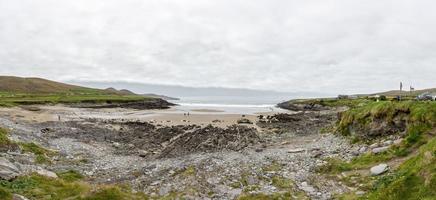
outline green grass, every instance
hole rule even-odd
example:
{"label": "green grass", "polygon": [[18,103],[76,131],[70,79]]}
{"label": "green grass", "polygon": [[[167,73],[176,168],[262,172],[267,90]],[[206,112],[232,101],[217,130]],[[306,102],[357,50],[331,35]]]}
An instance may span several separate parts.
{"label": "green grass", "polygon": [[36,158],[36,163],[41,164],[49,164],[51,163],[50,158],[56,154],[56,152],[46,149],[37,144],[33,143],[19,143],[20,146],[22,151],[25,152],[29,152],[35,154]]}
{"label": "green grass", "polygon": [[317,169],[318,172],[326,174],[336,174],[347,171],[363,169],[368,168],[377,163],[378,163],[390,160],[397,156],[392,152],[396,152],[394,151],[387,151],[389,152],[384,152],[379,154],[367,153],[357,157],[348,162],[338,159],[331,158],[331,159],[326,160],[327,164],[322,166]]}
{"label": "green grass", "polygon": [[274,176],[272,179],[272,185],[278,188],[283,189],[292,189],[294,187],[294,183],[291,179],[287,179],[283,177],[279,176]]}
{"label": "green grass", "polygon": [[424,199],[436,199],[436,138],[433,138],[426,144],[421,147],[418,155],[411,158],[401,165],[394,173],[381,177],[374,186],[374,190],[368,195],[368,199],[384,199],[388,200],[401,199],[419,200]]}
{"label": "green grass", "polygon": [[341,118],[338,125],[338,130],[344,135],[349,135],[350,133],[349,127],[357,125],[366,126],[375,120],[379,119],[384,120],[388,123],[393,121],[392,120],[402,114],[409,125],[415,124],[419,126],[428,126],[432,127],[436,126],[436,102],[423,102],[411,101],[395,102],[386,101],[382,102],[372,102],[367,104],[363,106],[354,108],[342,113]]}
{"label": "green grass", "polygon": [[279,161],[273,160],[270,165],[267,165],[262,168],[263,171],[266,172],[273,172],[281,170],[283,166],[278,162]]}
{"label": "green grass", "polygon": [[346,106],[350,108],[354,108],[362,106],[375,101],[367,99],[364,98],[354,99],[346,99],[326,98],[321,98],[319,99],[299,99],[288,101],[289,104],[316,104],[329,107],[335,107]]}
{"label": "green grass", "polygon": [[86,182],[76,181],[72,181],[70,175],[66,178],[54,179],[33,174],[28,176],[20,177],[12,181],[8,181],[0,180],[0,199],[10,200],[13,193],[20,194],[30,199],[53,200],[62,200],[66,199],[77,200],[127,200],[148,199],[147,195],[140,193],[132,193],[128,187],[114,186],[92,186]]}
{"label": "green grass", "polygon": [[[383,122],[388,124],[394,122],[394,120],[404,120],[405,126],[404,141],[398,145],[394,145],[387,151],[379,154],[367,153],[357,157],[348,162],[337,159],[328,159],[328,164],[318,169],[320,173],[336,175],[342,172],[364,169],[368,169],[376,164],[394,159],[395,158],[407,156],[412,152],[418,152],[414,154],[396,170],[379,177],[363,177],[361,179],[371,184],[373,188],[362,188],[369,193],[361,198],[353,193],[347,193],[336,198],[341,199],[413,199],[436,199],[436,138],[434,138],[436,123],[436,102],[423,102],[411,101],[393,102],[386,101],[382,102],[370,102],[361,106],[355,107],[341,114],[341,117],[337,125],[337,131],[343,135],[350,136],[350,139],[356,139],[361,142],[372,143],[372,140],[380,140],[384,136],[377,136],[373,138],[364,137],[365,131],[369,131],[374,122],[378,123]],[[371,182],[365,179],[371,178]],[[352,127],[353,133],[350,130]]]}
{"label": "green grass", "polygon": [[7,130],[4,129],[0,127],[0,151],[6,151],[13,147],[15,145],[16,145],[15,143],[8,138],[8,135]]}
{"label": "green grass", "polygon": [[67,104],[80,103],[120,103],[142,101],[152,98],[150,98],[137,95],[124,95],[110,94],[102,92],[98,90],[81,90],[79,91],[74,91],[63,93],[36,94],[32,93],[12,93],[2,92],[0,95],[0,106],[13,106],[20,105],[43,104],[54,104],[63,103]]}
{"label": "green grass", "polygon": [[328,164],[319,168],[318,171],[323,173],[334,174],[341,172],[368,168],[373,165],[382,162],[388,161],[394,158],[403,157],[408,155],[415,150],[428,141],[433,138],[432,131],[436,125],[436,102],[419,102],[415,101],[393,102],[386,101],[384,102],[372,102],[360,107],[353,108],[341,114],[341,117],[337,126],[337,130],[342,134],[348,136],[353,140],[370,143],[373,141],[356,133],[350,136],[350,126],[357,130],[359,126],[364,134],[371,125],[374,120],[383,120],[388,123],[396,117],[400,117],[406,121],[406,134],[403,142],[398,145],[394,145],[387,151],[379,154],[367,153],[357,157],[348,162],[336,159],[328,159]]}
{"label": "green grass", "polygon": [[59,172],[57,173],[58,177],[66,181],[71,182],[81,180],[85,177],[83,175],[73,170],[67,170],[69,171]]}

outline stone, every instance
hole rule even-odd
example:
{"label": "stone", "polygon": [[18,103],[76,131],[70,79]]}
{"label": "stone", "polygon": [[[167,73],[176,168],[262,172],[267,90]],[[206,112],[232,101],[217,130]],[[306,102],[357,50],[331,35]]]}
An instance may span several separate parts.
{"label": "stone", "polygon": [[121,144],[117,142],[114,142],[112,143],[113,147],[119,148],[121,145]]}
{"label": "stone", "polygon": [[164,196],[171,192],[171,187],[169,186],[163,186],[165,187],[161,187],[159,190],[159,194],[160,196]]}
{"label": "stone", "polygon": [[42,176],[45,176],[51,178],[58,178],[57,174],[51,171],[41,168],[40,168],[36,170],[36,173]]}
{"label": "stone", "polygon": [[295,148],[297,149],[291,149],[286,152],[290,153],[298,153],[303,152],[306,150],[299,148]]}
{"label": "stone", "polygon": [[371,168],[370,170],[371,174],[377,176],[375,175],[379,175],[384,173],[389,170],[389,166],[388,165],[383,163],[384,164],[380,164]]}
{"label": "stone", "polygon": [[308,182],[302,182],[300,189],[306,192],[307,193],[311,194],[315,192],[315,189],[311,186],[306,183]]}
{"label": "stone", "polygon": [[362,154],[366,152],[368,150],[366,146],[364,146],[359,149],[359,153]]}
{"label": "stone", "polygon": [[247,179],[248,186],[249,185],[256,185],[260,182],[259,181],[256,177],[252,176],[248,176]]}
{"label": "stone", "polygon": [[374,143],[370,145],[369,148],[371,148],[371,149],[379,147],[379,144],[378,143]]}
{"label": "stone", "polygon": [[387,140],[382,143],[386,146],[393,144],[392,143],[394,142],[391,140]]}
{"label": "stone", "polygon": [[242,189],[230,189],[228,192],[228,193],[232,200],[233,199],[237,197],[242,193]]}
{"label": "stone", "polygon": [[139,150],[138,153],[139,156],[142,157],[146,157],[148,153],[147,151],[143,150]]}
{"label": "stone", "polygon": [[388,150],[389,148],[389,146],[384,146],[386,147],[380,147],[372,149],[372,152],[376,154],[384,152]]}
{"label": "stone", "polygon": [[394,139],[393,144],[398,145],[400,145],[402,143],[403,139],[404,138],[400,138],[395,140]]}
{"label": "stone", "polygon": [[259,148],[255,149],[255,152],[259,152],[258,153],[263,151],[263,149]]}
{"label": "stone", "polygon": [[29,199],[21,195],[17,194],[13,194],[12,200],[29,200]]}
{"label": "stone", "polygon": [[365,194],[365,192],[363,191],[356,191],[355,194],[359,196],[361,196]]}
{"label": "stone", "polygon": [[5,158],[4,157],[0,157],[0,178],[6,180],[10,180],[20,175],[20,169],[14,164]]}
{"label": "stone", "polygon": [[236,123],[241,124],[252,124],[254,123],[249,120],[250,119],[243,118],[236,121],[238,122]]}

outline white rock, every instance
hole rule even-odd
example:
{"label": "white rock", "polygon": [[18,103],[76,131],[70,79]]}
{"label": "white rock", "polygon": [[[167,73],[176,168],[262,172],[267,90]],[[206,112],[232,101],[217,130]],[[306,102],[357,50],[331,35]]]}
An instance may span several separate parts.
{"label": "white rock", "polygon": [[44,176],[52,178],[58,178],[57,174],[51,171],[41,168],[40,168],[36,170],[36,173],[42,176]]}
{"label": "white rock", "polygon": [[21,195],[17,194],[13,194],[13,196],[12,200],[29,200],[29,199]]}
{"label": "white rock", "polygon": [[401,143],[403,140],[403,138],[401,138],[394,140],[393,144],[394,143],[396,145],[402,144]]}
{"label": "white rock", "polygon": [[367,147],[365,146],[364,146],[359,149],[359,153],[363,154],[364,153],[367,151]]}
{"label": "white rock", "polygon": [[382,143],[386,146],[393,144],[392,143],[394,142],[391,140],[387,140]]}
{"label": "white rock", "polygon": [[359,196],[361,196],[365,194],[365,192],[363,191],[356,191],[355,194]]}
{"label": "white rock", "polygon": [[372,152],[376,154],[384,152],[388,150],[389,148],[389,146],[384,146],[386,147],[380,147],[372,149]]}
{"label": "white rock", "polygon": [[380,145],[377,143],[373,143],[375,144],[372,144],[368,147],[372,149],[377,147]]}
{"label": "white rock", "polygon": [[286,152],[290,153],[298,153],[303,152],[306,150],[299,148],[295,148],[297,149],[291,149]]}
{"label": "white rock", "polygon": [[383,163],[384,164],[380,164],[371,168],[370,171],[372,175],[378,175],[382,174],[387,171],[389,170],[389,166],[388,165]]}
{"label": "white rock", "polygon": [[20,171],[16,165],[10,162],[10,161],[3,157],[0,157],[0,177],[1,179],[10,180],[20,175]]}
{"label": "white rock", "polygon": [[113,142],[112,145],[117,148],[121,146],[121,144],[117,142]]}

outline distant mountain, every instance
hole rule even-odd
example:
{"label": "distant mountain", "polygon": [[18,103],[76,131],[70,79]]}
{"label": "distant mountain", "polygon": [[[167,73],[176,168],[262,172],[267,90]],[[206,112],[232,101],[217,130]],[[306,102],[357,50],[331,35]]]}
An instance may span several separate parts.
{"label": "distant mountain", "polygon": [[229,96],[261,97],[265,97],[270,96],[283,97],[283,99],[301,98],[314,97],[324,97],[333,95],[331,94],[327,94],[307,92],[281,92],[265,90],[244,89],[238,88],[207,87],[189,87],[173,85],[145,84],[141,83],[119,82],[74,82],[70,81],[70,83],[91,87],[100,88],[106,88],[111,86],[117,88],[127,88],[132,91],[138,94],[155,94],[162,95],[184,99],[182,98],[187,97],[210,96],[218,97]]}
{"label": "distant mountain", "polygon": [[104,90],[109,92],[118,94],[123,95],[138,95],[134,93],[129,90],[125,89],[118,90],[112,87],[111,87],[104,89]]}

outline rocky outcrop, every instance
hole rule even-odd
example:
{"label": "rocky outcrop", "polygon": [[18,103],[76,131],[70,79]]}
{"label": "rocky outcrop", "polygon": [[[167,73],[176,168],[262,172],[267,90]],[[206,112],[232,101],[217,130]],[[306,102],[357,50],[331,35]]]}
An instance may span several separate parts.
{"label": "rocky outcrop", "polygon": [[[405,132],[407,128],[409,115],[410,113],[407,111],[398,110],[391,116],[389,116],[382,114],[375,115],[367,114],[364,119],[354,120],[350,123],[345,124],[341,121],[339,130],[344,134],[348,135],[349,134],[357,138],[370,141],[379,138],[389,136],[393,136],[400,135]],[[340,118],[344,119],[343,114],[340,114]]]}
{"label": "rocky outcrop", "polygon": [[334,113],[321,114],[313,113],[304,113],[300,113],[292,114],[283,113],[267,116],[260,116],[257,125],[262,128],[269,130],[272,132],[280,134],[290,132],[300,134],[311,134],[319,132],[322,128],[333,124],[337,119],[337,115]]}
{"label": "rocky outcrop", "polygon": [[4,157],[0,157],[0,178],[5,180],[9,180],[13,179],[21,174],[21,171],[18,166],[17,166],[5,158]]}
{"label": "rocky outcrop", "polygon": [[158,158],[185,155],[197,152],[214,152],[223,150],[238,151],[256,143],[260,141],[257,130],[246,126],[233,125],[226,128],[217,127],[210,125],[203,127],[196,125],[158,126],[145,122],[130,121],[126,122],[109,120],[103,121],[96,120],[91,123],[75,122],[68,122],[73,129],[64,127],[52,128],[55,133],[52,137],[61,137],[65,136],[72,137],[81,141],[91,141],[106,142],[111,144],[111,146],[115,147],[118,153],[127,155],[136,154],[140,157],[154,157]]}
{"label": "rocky outcrop", "polygon": [[149,109],[167,109],[171,107],[169,106],[173,106],[176,105],[165,100],[157,98],[152,98],[154,99],[148,99],[141,101],[122,102],[121,104],[120,102],[114,103],[108,102],[104,104],[87,103],[83,103],[76,105],[74,105],[75,107],[88,108],[102,109],[103,108],[126,108],[142,110]]}
{"label": "rocky outcrop", "polygon": [[291,101],[288,101],[284,102],[277,104],[277,106],[283,109],[294,111],[316,111],[329,110],[329,107],[324,106],[320,104],[314,103],[295,103]]}

